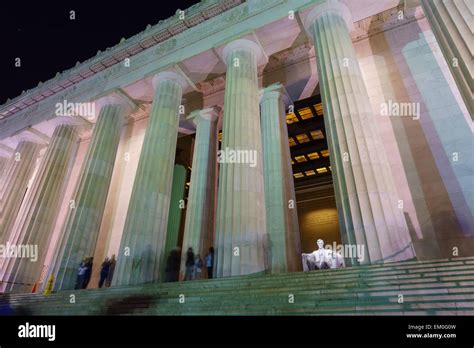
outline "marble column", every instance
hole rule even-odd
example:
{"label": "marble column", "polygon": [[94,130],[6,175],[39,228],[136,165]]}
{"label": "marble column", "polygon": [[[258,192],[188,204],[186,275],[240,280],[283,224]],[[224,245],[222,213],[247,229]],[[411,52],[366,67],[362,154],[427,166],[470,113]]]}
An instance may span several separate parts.
{"label": "marble column", "polygon": [[[166,266],[167,258],[172,250],[179,246],[178,244],[182,212],[184,208],[184,197],[187,173],[186,169],[183,165],[177,164],[174,167],[169,213],[168,214],[168,221],[166,239],[164,253],[163,251],[161,261],[162,268]],[[164,274],[161,274],[161,280],[165,280]]]}
{"label": "marble column", "polygon": [[0,187],[3,187],[3,175],[5,171],[7,166],[8,166],[9,158],[0,156]]}
{"label": "marble column", "polygon": [[7,181],[7,176],[9,169],[11,166],[13,161],[15,160],[14,155],[15,151],[14,149],[10,147],[0,143],[0,201],[2,200],[3,194],[6,188],[6,187],[3,183]]}
{"label": "marble column", "polygon": [[39,168],[31,188],[32,193],[27,204],[28,208],[15,224],[13,233],[18,235],[18,244],[30,247],[37,257],[31,258],[19,258],[9,259],[8,266],[3,267],[4,274],[2,278],[6,282],[6,292],[30,292],[36,282],[40,279],[44,262],[50,242],[52,232],[64,191],[64,186],[66,182],[77,150],[79,138],[78,132],[73,124],[63,122],[76,122],[68,117],[58,117],[54,120],[59,123],[55,128],[48,147]]}
{"label": "marble column", "polygon": [[130,285],[158,281],[163,270],[160,267],[160,261],[165,245],[173,175],[179,120],[179,109],[186,80],[177,73],[166,71],[158,74],[152,79],[155,92],[152,108],[142,147],[138,166],[134,182],[126,220],[121,241],[113,282],[114,285]]}
{"label": "marble column", "polygon": [[343,243],[366,246],[366,257],[360,263],[369,263],[400,260],[413,257],[410,237],[402,209],[397,206],[398,200],[393,181],[392,173],[379,135],[376,128],[374,116],[349,32],[352,22],[348,8],[337,0],[328,0],[312,9],[305,19],[305,27],[314,40],[319,78],[326,125],[335,192]]}
{"label": "marble column", "polygon": [[9,162],[9,158],[5,157],[0,157],[0,183],[2,186],[3,188],[3,175],[5,172],[7,168]]}
{"label": "marble column", "polygon": [[283,85],[275,84],[264,88],[261,92],[261,119],[264,169],[267,231],[269,238],[269,244],[267,250],[271,272],[276,273],[299,270],[301,263],[301,252],[296,203],[286,120]]}
{"label": "marble column", "polygon": [[[134,103],[122,94],[116,93],[99,100],[97,104],[102,104],[82,168],[73,198],[74,206],[70,209],[62,231],[57,262],[55,269],[55,289],[60,290],[74,289],[76,281],[78,266],[85,257],[93,257],[108,194],[124,119],[135,107]],[[103,260],[95,260],[95,263],[99,263]]]}
{"label": "marble column", "polygon": [[262,271],[266,269],[265,261],[266,225],[262,151],[259,112],[257,65],[264,55],[259,46],[253,41],[239,39],[227,44],[223,51],[223,58],[227,66],[224,103],[223,134],[221,148],[218,158],[220,162],[216,232],[216,254],[215,273],[217,277],[243,275]]}
{"label": "marble column", "polygon": [[474,118],[474,105],[473,101],[474,85],[474,62],[473,58],[474,52],[473,26],[474,20],[474,2],[463,0],[420,0],[424,12],[454,78],[468,110],[472,118]]}
{"label": "marble column", "polygon": [[[464,39],[471,43],[471,49],[474,49],[474,38],[472,32],[466,33],[467,28],[457,10],[464,8],[461,1],[433,1],[433,3],[424,3],[424,7],[436,38],[446,59],[447,67],[429,31],[423,31],[404,44],[401,51],[404,61],[410,72],[410,80],[414,82],[414,87],[419,93],[421,112],[419,121],[430,144],[438,170],[450,200],[461,234],[465,236],[474,236],[474,164],[472,152],[474,145],[472,111],[474,106],[472,90],[474,83],[472,76],[474,69],[474,59],[465,46],[463,51]],[[451,255],[453,246],[443,242],[441,248]],[[459,91],[466,101],[466,109],[457,94],[456,82],[459,86]],[[470,82],[471,88],[466,85],[464,79]],[[446,222],[451,217],[442,217]],[[456,57],[456,66],[452,65]],[[456,232],[450,231],[452,237]],[[469,14],[465,12],[466,20]],[[451,77],[448,68],[453,73]],[[456,20],[455,26],[452,20]],[[458,50],[460,55],[454,52]],[[471,69],[466,68],[470,65]]]}
{"label": "marble column", "polygon": [[203,260],[208,251],[209,247],[214,246],[214,240],[213,238],[214,226],[215,199],[217,166],[216,164],[217,146],[217,126],[219,110],[215,107],[205,109],[193,112],[190,116],[196,126],[196,133],[187,208],[183,241],[182,245],[183,249],[181,267],[181,273],[184,274],[186,257],[186,250],[191,246],[195,253],[200,254]]}
{"label": "marble column", "polygon": [[39,153],[40,145],[32,141],[24,140],[19,139],[13,156],[10,162],[3,181],[5,185],[2,185],[0,196],[0,243],[4,243],[8,237],[15,221],[26,191],[27,187],[35,166],[37,157]]}
{"label": "marble column", "polygon": [[2,144],[0,144],[0,201],[2,196],[1,193],[3,186],[4,188],[3,182],[10,163],[10,159],[12,158],[13,151],[12,151],[8,148],[6,146],[2,146]]}

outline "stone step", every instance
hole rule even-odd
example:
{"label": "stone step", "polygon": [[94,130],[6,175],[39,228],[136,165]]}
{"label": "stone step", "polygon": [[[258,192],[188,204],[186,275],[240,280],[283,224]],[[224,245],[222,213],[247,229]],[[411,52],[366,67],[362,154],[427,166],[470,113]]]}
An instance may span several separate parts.
{"label": "stone step", "polygon": [[[226,282],[217,279],[218,284],[216,286],[216,280],[205,280],[194,282],[183,282],[179,283],[179,287],[183,289],[197,287],[201,289],[208,288],[222,287],[240,288],[259,285],[260,287],[265,285],[273,287],[275,282],[278,278],[271,278],[275,276],[268,276],[269,279],[258,280],[258,283],[254,283],[253,279],[246,278],[244,282],[239,282],[235,279]],[[306,273],[319,273],[316,278],[313,274],[312,280],[318,282],[324,282],[329,279],[333,283],[361,279],[369,276],[360,272],[357,274],[339,274],[342,270],[326,272],[326,273],[334,272],[328,277],[324,277],[324,271],[308,272]],[[467,268],[456,269],[452,267],[447,267],[452,272],[439,272],[445,270],[438,267],[437,268],[423,269],[423,275],[452,276],[461,274],[465,274],[469,277],[466,279],[472,279],[472,273],[474,273],[474,268]],[[382,278],[389,279],[400,279],[404,278],[417,277],[417,274],[406,274],[392,271],[391,275],[387,274],[378,278],[372,277],[374,280]],[[300,274],[295,274],[295,277],[286,276],[287,279],[291,279],[292,283],[305,282],[311,281],[306,277],[300,278]],[[111,293],[114,292],[123,292],[124,288],[109,288],[107,289],[98,289],[95,291],[102,291],[106,290]],[[162,289],[166,289],[168,287],[173,288],[177,284],[160,284]],[[31,294],[23,295],[13,295],[9,298],[23,298],[31,296]],[[147,287],[154,286],[154,285],[146,285]],[[130,291],[134,288],[128,288]]]}
{"label": "stone step", "polygon": [[[306,291],[320,295],[327,295],[357,291],[361,294],[365,292],[374,294],[381,291],[392,291],[393,293],[422,292],[429,290],[443,289],[444,293],[457,288],[461,286],[455,282],[437,282],[432,279],[428,278],[426,283],[423,279],[422,283],[412,282],[410,279],[406,284],[402,281],[392,284],[385,282],[366,283],[364,287],[351,285],[353,287],[340,287],[340,284],[320,284],[316,285],[310,284],[296,288],[292,287],[276,287],[272,289],[261,289],[253,288],[251,294],[256,295],[262,293],[268,296],[273,293],[283,294],[285,296],[293,292],[303,293]],[[11,300],[10,303],[21,303],[36,302],[41,299],[42,301],[51,304],[58,302],[69,302],[69,293],[59,293],[49,296],[45,296],[41,297],[37,296],[21,300]],[[177,289],[165,292],[159,290],[151,293],[140,293],[140,295],[160,296],[161,298],[170,297],[176,297],[183,292],[188,296],[205,296],[210,294],[206,291],[203,291],[187,293],[182,291],[182,289]],[[101,302],[114,297],[107,293],[105,297],[98,291],[77,292],[77,301],[85,298],[89,301],[93,301],[97,297]],[[213,298],[226,298],[229,294],[228,290],[217,289],[211,293]],[[245,295],[249,294],[248,290],[242,289],[235,289],[231,292],[233,296]],[[122,297],[135,295],[131,292],[119,294]],[[473,281],[469,282],[463,282],[463,286],[470,286],[474,285]]]}
{"label": "stone step", "polygon": [[[279,306],[273,307],[266,304],[258,306],[243,305],[217,307],[213,306],[209,307],[189,307],[185,309],[169,307],[157,306],[149,307],[141,311],[135,308],[119,312],[148,315],[152,314],[169,315],[181,315],[193,313],[200,314],[206,313],[210,314],[217,315],[221,312],[228,315],[234,312],[241,315],[259,315],[267,313],[296,314],[302,313],[311,314],[317,314],[358,313],[384,312],[391,310],[407,312],[414,311],[419,311],[421,308],[426,311],[437,311],[444,310],[457,311],[461,313],[474,310],[474,303],[458,302],[448,302],[440,303],[437,302],[433,303],[416,303],[409,306],[396,304],[388,305],[385,303],[377,305],[373,304],[371,305],[352,304],[333,306],[322,306],[318,307],[312,306],[303,306],[285,307]],[[100,310],[94,311],[94,309],[83,309],[83,312],[78,311],[73,314],[80,314],[99,315],[105,313]],[[49,314],[66,315],[71,313],[67,311],[58,311],[55,313],[42,313]]]}
{"label": "stone step", "polygon": [[[336,301],[340,302],[344,300],[354,301],[371,302],[381,301],[386,303],[393,302],[398,300],[398,294],[380,294],[378,293],[370,295],[363,293],[331,294],[324,296],[312,293],[299,293],[295,296],[296,304],[311,302],[312,303],[323,303],[326,301],[332,302]],[[258,296],[252,295],[240,297],[229,297],[226,299],[217,299],[211,296],[207,298],[195,297],[186,297],[186,302],[187,306],[191,306],[195,304],[210,304],[213,306],[217,302],[227,305],[234,303],[250,303],[254,301],[260,301],[263,299],[266,305],[273,303],[288,304],[288,295],[281,296],[271,294],[267,296],[262,295]],[[472,300],[474,295],[472,292],[461,292],[454,294],[441,291],[429,291],[415,292],[411,291],[404,294],[405,303],[413,301],[436,300],[468,300]],[[174,305],[178,307],[182,306],[178,302],[178,297],[173,298],[160,298],[151,302],[156,303]],[[64,303],[53,307],[76,308],[78,304],[73,305],[67,304]],[[141,301],[137,299],[131,299],[129,306],[134,306]],[[150,301],[147,299],[143,306],[145,307],[149,305]],[[101,301],[100,305],[107,304],[107,301]],[[93,304],[93,301],[89,301],[88,304]]]}
{"label": "stone step", "polygon": [[[391,290],[375,291],[372,289],[369,291],[362,291],[357,289],[345,291],[322,291],[308,289],[292,292],[298,298],[303,298],[309,296],[312,298],[322,299],[331,298],[356,297],[361,299],[371,297],[381,296],[392,297],[398,297],[399,293],[404,295],[402,296],[417,295],[444,294],[448,295],[463,294],[468,294],[472,289],[465,291],[455,288],[459,291],[453,293],[454,289],[441,286],[428,289],[422,288],[408,288],[401,291],[390,289]],[[268,298],[275,297],[287,300],[289,292],[285,291],[273,291],[275,292],[261,293],[252,292],[237,294],[233,293],[217,294],[185,294],[188,303],[194,299],[202,299],[208,301],[228,301],[232,298],[245,300],[249,298]],[[64,305],[73,308],[78,305],[69,305],[69,297],[57,297],[55,298],[48,298],[40,303],[36,302],[13,302],[12,305],[33,305],[35,304],[52,306],[56,307]],[[116,301],[116,299],[97,297],[76,298],[76,304],[91,303],[103,304],[109,301]],[[162,301],[176,302],[178,298],[179,293],[157,297]],[[129,297],[131,294],[124,294],[121,298]]]}
{"label": "stone step", "polygon": [[[390,284],[390,281],[397,283],[405,283],[410,282],[414,283],[440,281],[447,281],[472,280],[474,276],[474,269],[461,271],[463,275],[459,276],[460,272],[455,272],[454,276],[449,272],[433,272],[429,274],[417,275],[377,277],[365,278],[359,277],[344,279],[321,279],[317,278],[309,279],[303,282],[290,281],[284,286],[280,286],[281,288],[285,287],[289,289],[294,286],[321,284],[325,286],[350,284],[352,287],[355,281],[358,285],[363,284],[369,286],[375,284]],[[140,289],[140,293],[155,293],[156,291],[175,290],[179,286],[179,291],[192,290],[193,287],[197,287],[199,290],[206,291],[209,289],[221,289],[228,288],[219,283],[209,284],[214,281],[204,281],[200,284],[193,284],[192,288],[181,285],[185,283],[179,283],[172,287],[166,287],[167,284],[159,284]],[[229,286],[233,291],[237,289],[243,289],[251,287],[254,289],[261,288],[271,288],[275,286],[275,282],[258,281],[249,281],[245,283],[233,284]],[[102,289],[83,291],[71,291],[66,293],[84,294],[92,291],[101,292],[101,295],[108,294],[129,292],[133,292],[135,288],[122,288],[121,291],[111,291],[108,289]],[[26,297],[24,296],[20,297],[21,301],[22,299],[35,297],[32,295]],[[9,301],[18,297],[10,296]],[[286,285],[291,282],[291,286]],[[0,301],[3,299],[0,296]]]}
{"label": "stone step", "polygon": [[[171,315],[176,314],[214,314],[222,313],[226,315],[238,314],[242,315],[281,314],[288,315],[309,314],[359,314],[396,313],[403,315],[414,312],[427,314],[435,312],[466,313],[474,310],[474,257],[461,259],[428,261],[408,261],[382,265],[363,266],[344,269],[281,274],[264,274],[188,282],[158,284],[73,291],[64,291],[45,296],[41,294],[18,294],[0,297],[0,310],[4,305],[23,306],[34,313],[50,315],[55,314],[63,315],[80,314],[100,315],[105,313],[110,306],[108,313],[153,314]],[[178,299],[179,294],[186,294],[186,305],[179,304]],[[296,303],[288,304],[288,293],[294,293]],[[69,304],[70,293],[76,295],[76,305]],[[401,292],[404,296],[404,304],[398,304],[398,296]]]}
{"label": "stone step", "polygon": [[[425,272],[441,270],[442,267],[448,267],[452,270],[457,270],[453,265],[455,262],[459,267],[465,265],[466,261],[460,261],[456,261],[442,260],[417,262],[422,264],[405,265],[413,262],[404,262],[381,265],[376,265],[356,267],[338,270],[327,270],[319,271],[294,273],[279,275],[272,275],[266,276],[270,278],[274,277],[282,279],[288,278],[297,280],[301,277],[303,281],[307,278],[312,276],[312,274],[317,273],[320,278],[324,278],[327,276],[332,278],[336,276],[336,271],[340,276],[353,273],[363,274],[363,276],[367,276],[366,271],[374,273],[381,272],[385,274],[388,274],[402,270],[410,270],[410,273],[418,272]],[[218,281],[223,285],[228,282],[229,284],[234,283],[241,283],[242,280],[251,280],[250,276],[239,276],[241,277],[220,278]],[[181,282],[179,286],[185,286],[190,283],[194,284],[197,282]],[[428,263],[431,265],[435,264],[442,265],[439,267],[425,267]],[[115,289],[119,291],[124,288],[117,287],[106,289],[109,290]],[[465,258],[462,260],[470,260],[474,263],[474,258]],[[13,295],[11,296],[25,296],[25,294]],[[175,284],[163,284],[163,286],[169,285],[172,286]],[[207,280],[203,280],[199,282],[210,282]],[[275,279],[268,279],[269,281],[273,281]],[[418,270],[414,270],[417,268],[421,268]]]}

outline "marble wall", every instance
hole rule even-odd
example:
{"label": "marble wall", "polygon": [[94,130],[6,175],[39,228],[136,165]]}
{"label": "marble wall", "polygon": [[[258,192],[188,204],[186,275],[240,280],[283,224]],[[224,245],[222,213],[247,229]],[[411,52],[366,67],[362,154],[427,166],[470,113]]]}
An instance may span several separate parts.
{"label": "marble wall", "polygon": [[[460,256],[472,255],[474,250],[473,223],[471,215],[469,220],[467,203],[460,198],[455,173],[451,170],[450,153],[446,151],[441,138],[453,132],[472,132],[470,117],[426,19],[422,18],[406,25],[386,31],[355,43],[356,49],[374,113],[379,131],[384,141],[384,146],[392,168],[397,189],[409,227],[418,258],[425,259],[453,257],[457,247]],[[382,104],[391,102],[400,103],[416,103],[420,108],[419,117],[392,117],[382,116]],[[436,118],[440,113],[452,115],[453,119],[445,119],[443,132],[435,126]],[[472,157],[465,156],[461,161],[471,166],[473,161]],[[424,69],[424,75],[418,73],[418,69]],[[416,60],[409,57],[421,57]]]}

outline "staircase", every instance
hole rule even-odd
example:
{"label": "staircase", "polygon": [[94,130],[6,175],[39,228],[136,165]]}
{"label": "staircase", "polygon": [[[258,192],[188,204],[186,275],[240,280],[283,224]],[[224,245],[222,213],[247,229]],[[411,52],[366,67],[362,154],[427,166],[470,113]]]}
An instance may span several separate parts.
{"label": "staircase", "polygon": [[[12,308],[19,313],[35,315],[224,315],[474,315],[474,257],[427,261],[408,261],[379,265],[363,266],[343,269],[279,274],[263,274],[176,283],[149,284],[138,286],[69,291],[63,291],[46,296],[41,294],[0,295],[0,314],[8,313]],[[71,294],[75,294],[75,304],[70,303]],[[291,294],[295,302],[290,304]]]}

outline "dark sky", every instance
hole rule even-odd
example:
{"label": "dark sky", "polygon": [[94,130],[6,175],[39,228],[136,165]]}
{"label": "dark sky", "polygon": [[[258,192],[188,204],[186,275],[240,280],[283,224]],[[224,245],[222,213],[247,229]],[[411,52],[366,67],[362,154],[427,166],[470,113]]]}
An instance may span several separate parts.
{"label": "dark sky", "polygon": [[[35,87],[39,81],[46,81],[55,76],[56,72],[65,70],[74,66],[77,61],[81,62],[95,55],[98,50],[102,51],[118,43],[122,37],[128,38],[145,29],[147,24],[155,25],[159,20],[173,16],[177,9],[185,9],[200,1],[183,0],[135,1],[126,0],[106,1],[102,0],[90,1],[78,1],[64,0],[60,2],[43,1],[1,0],[0,5],[0,106],[8,98],[12,99],[25,90]],[[21,68],[15,67],[15,61],[17,57],[21,58]],[[70,10],[75,10],[76,20],[70,20]]]}

